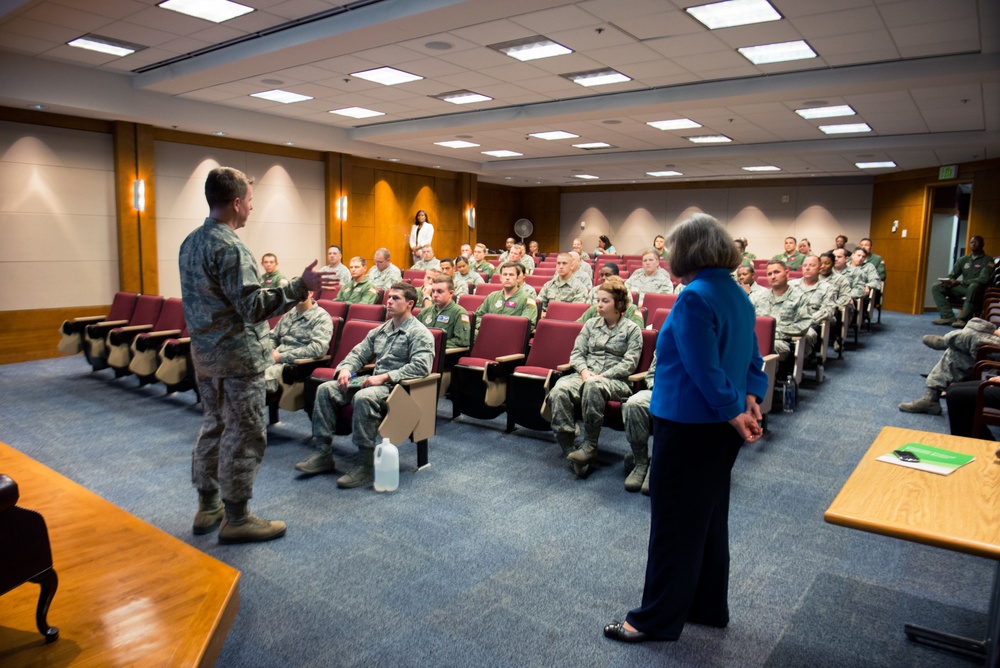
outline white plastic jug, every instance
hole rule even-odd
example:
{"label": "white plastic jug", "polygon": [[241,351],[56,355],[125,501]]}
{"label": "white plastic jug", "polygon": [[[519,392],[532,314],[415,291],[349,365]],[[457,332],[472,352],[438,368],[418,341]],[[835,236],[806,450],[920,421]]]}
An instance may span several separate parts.
{"label": "white plastic jug", "polygon": [[388,438],[383,438],[383,442],[376,447],[374,457],[374,491],[379,492],[390,492],[397,490],[399,479],[399,461],[398,448],[390,442]]}

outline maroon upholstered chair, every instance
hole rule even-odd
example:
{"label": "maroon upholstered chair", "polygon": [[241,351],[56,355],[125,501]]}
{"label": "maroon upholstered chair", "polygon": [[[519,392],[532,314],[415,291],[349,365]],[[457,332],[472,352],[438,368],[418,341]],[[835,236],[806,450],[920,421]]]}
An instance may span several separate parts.
{"label": "maroon upholstered chair", "polygon": [[107,321],[115,322],[119,325],[126,325],[134,312],[139,295],[131,292],[117,292],[114,297],[108,313],[104,315],[85,316],[64,321],[60,329],[62,337],[57,347],[62,352],[66,354],[76,354],[84,351],[84,342],[83,337],[87,325]]}
{"label": "maroon upholstered chair", "polygon": [[[652,361],[656,347],[656,341],[659,331],[643,329],[642,334],[642,351],[635,371],[629,376],[629,380],[633,385],[632,389],[633,393],[644,387],[643,381]],[[624,426],[622,408],[623,402],[611,400],[607,402],[605,410],[604,426],[620,431],[624,431]]]}
{"label": "maroon upholstered chair", "polygon": [[584,303],[582,304],[552,301],[548,305],[544,320],[577,321],[589,307],[591,305]]}
{"label": "maroon upholstered chair", "polygon": [[380,303],[374,304],[350,304],[344,321],[347,322],[354,320],[366,320],[378,322],[382,322],[385,320],[386,306]]}
{"label": "maroon upholstered chair", "polygon": [[576,339],[583,327],[583,323],[545,318],[538,322],[532,344],[524,365],[515,367],[508,381],[506,408],[507,416],[506,432],[511,432],[517,425],[536,430],[550,430],[551,424],[540,415],[540,409],[547,392],[560,376],[559,366],[568,364]]}
{"label": "maroon upholstered chair", "polygon": [[468,356],[460,358],[452,369],[451,392],[453,407],[452,420],[463,414],[480,419],[492,419],[503,413],[503,398],[506,388],[506,380],[513,368],[523,359],[531,329],[531,320],[525,317],[490,314],[484,314],[473,347]]}
{"label": "maroon upholstered chair", "polygon": [[317,389],[322,383],[334,380],[336,367],[343,361],[353,348],[363,341],[369,332],[382,324],[378,322],[365,320],[353,320],[344,322],[339,337],[334,337],[336,345],[328,365],[314,369],[307,380],[305,380],[304,393],[305,408],[311,416]]}
{"label": "maroon upholstered chair", "polygon": [[[184,328],[185,324],[182,301],[177,298],[169,298],[164,301],[156,320],[151,326],[140,325],[117,328],[110,331],[107,338],[108,354],[108,364],[115,369],[116,378],[137,372],[131,369],[133,360],[141,375],[148,377],[155,373],[159,343],[169,338],[179,336]],[[134,345],[139,337],[151,340],[148,346],[144,345],[145,352],[141,358],[137,358],[137,351]]]}
{"label": "maroon upholstered chair", "polygon": [[[85,329],[85,339],[86,343],[85,352],[88,360],[95,371],[104,369],[108,367],[107,356],[108,352],[106,340],[113,329],[123,327],[123,322],[107,320],[99,323],[88,324]],[[132,327],[145,325],[151,327],[157,320],[164,301],[164,297],[153,295],[140,295],[132,315],[124,326]]]}

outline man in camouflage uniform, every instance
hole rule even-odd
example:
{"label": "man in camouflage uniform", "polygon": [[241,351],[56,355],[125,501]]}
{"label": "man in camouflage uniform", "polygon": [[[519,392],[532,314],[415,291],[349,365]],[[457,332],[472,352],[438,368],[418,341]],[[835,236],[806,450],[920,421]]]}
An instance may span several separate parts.
{"label": "man in camouflage uniform", "polygon": [[412,270],[425,270],[428,268],[440,268],[440,261],[435,256],[433,247],[429,245],[422,247],[421,254],[421,259],[414,263],[411,267]]}
{"label": "man in camouflage uniform", "polygon": [[941,358],[929,373],[925,383],[925,394],[922,398],[898,405],[901,412],[941,415],[940,399],[941,393],[952,383],[969,380],[976,360],[977,353],[983,345],[1000,346],[1000,331],[991,323],[979,318],[973,318],[960,330],[950,332],[944,336],[930,335],[923,337],[923,342],[930,347],[944,352]]}
{"label": "man in camouflage uniform", "polygon": [[821,329],[823,323],[828,322],[832,324],[835,320],[836,302],[835,288],[831,282],[819,280],[820,265],[819,260],[815,255],[808,255],[801,266],[803,277],[789,281],[789,286],[798,288],[805,294],[807,312],[811,315],[810,327],[817,331]]}
{"label": "man in camouflage uniform", "polygon": [[[642,346],[641,328],[623,315],[628,301],[628,292],[622,283],[600,293],[597,304],[598,316],[587,321],[577,337],[569,360],[572,370],[561,377],[548,393],[547,401],[551,411],[551,425],[563,453],[572,463],[574,472],[581,477],[585,476],[595,456],[607,401],[612,400],[624,401],[632,392],[627,378],[635,369],[641,356]],[[584,426],[584,438],[579,450],[575,445],[576,428],[574,410],[578,404],[581,409]]]}
{"label": "man in camouflage uniform", "polygon": [[513,246],[517,242],[513,237],[508,237],[505,242],[505,251],[500,254],[498,260],[501,264],[509,260],[510,252]]}
{"label": "man in camouflage uniform", "polygon": [[649,495],[649,478],[648,474],[650,461],[648,443],[651,432],[651,422],[649,409],[654,382],[656,363],[655,352],[644,380],[645,388],[632,395],[622,407],[623,419],[626,437],[632,450],[634,459],[634,467],[625,480],[625,488],[629,493],[641,490],[643,494]]}
{"label": "man in camouflage uniform", "polygon": [[863,299],[869,296],[872,290],[880,287],[881,283],[878,278],[877,272],[872,266],[864,264],[864,257],[866,253],[863,248],[857,248],[852,255],[843,249],[834,249],[834,271],[848,279],[851,285],[851,298],[856,299]]}
{"label": "man in camouflage uniform", "polygon": [[193,523],[194,534],[206,534],[218,527],[220,543],[267,541],[285,535],[285,523],[260,519],[249,512],[248,501],[252,496],[253,484],[266,447],[265,370],[271,362],[266,320],[308,298],[309,290],[317,291],[333,282],[314,270],[315,261],[285,287],[264,290],[254,258],[235,232],[245,225],[252,208],[252,182],[241,171],[221,166],[208,173],[205,190],[210,212],[203,225],[191,232],[180,246],[179,265],[185,318],[191,336],[191,351],[205,418],[192,457],[192,479],[199,492],[199,508]]}
{"label": "man in camouflage uniform", "polygon": [[630,291],[638,292],[640,305],[643,297],[647,293],[673,294],[674,288],[668,272],[659,266],[659,257],[654,249],[647,249],[642,256],[642,268],[635,270],[626,281],[626,285]]}
{"label": "man in camouflage uniform", "polygon": [[459,348],[469,346],[471,325],[468,312],[454,301],[453,279],[443,275],[434,279],[432,285],[432,305],[421,310],[418,318],[427,328],[435,328],[443,330],[445,337],[445,348]]}
{"label": "man in camouflage uniform", "polygon": [[327,264],[320,271],[331,272],[339,279],[341,285],[345,285],[351,281],[351,275],[348,268],[342,262],[342,251],[340,247],[336,245],[330,245],[327,251]]}
{"label": "man in camouflage uniform", "polygon": [[774,256],[771,260],[783,262],[788,269],[793,270],[797,270],[800,266],[805,257],[802,253],[798,252],[797,247],[797,240],[793,237],[787,237],[784,241],[784,252]]}
{"label": "man in camouflage uniform", "polygon": [[373,287],[382,290],[388,290],[393,284],[402,280],[402,272],[390,260],[390,253],[388,249],[384,248],[380,248],[374,252],[374,266],[369,269],[367,276]]}
{"label": "man in camouflage uniform", "polygon": [[[973,236],[969,243],[970,253],[959,258],[949,274],[949,279],[933,285],[931,291],[941,319],[933,320],[934,324],[951,324],[955,327],[962,327],[981,307],[982,297],[994,271],[994,261],[983,252],[984,242],[982,236]],[[957,321],[948,298],[954,295],[964,297],[962,310]]]}
{"label": "man in camouflage uniform", "polygon": [[535,266],[534,260],[526,254],[523,244],[517,243],[512,245],[509,252],[509,256],[507,261],[521,264],[524,269],[524,274],[528,275],[534,272]]}
{"label": "man in camouflage uniform", "polygon": [[582,262],[580,254],[576,251],[570,251],[572,278],[573,282],[578,282],[585,291],[588,293],[593,286],[593,270],[589,264]]}
{"label": "man in camouflage uniform", "polygon": [[351,281],[342,285],[334,301],[343,302],[350,304],[376,304],[379,294],[378,290],[366,277],[366,260],[359,256],[351,258],[350,267]]}
{"label": "man in camouflage uniform", "polygon": [[665,238],[661,235],[655,235],[653,242],[653,250],[656,252],[658,260],[669,260],[669,251],[665,247]]}
{"label": "man in camouflage uniform", "polygon": [[797,287],[788,285],[787,267],[780,261],[772,261],[767,266],[767,277],[772,290],[751,294],[751,301],[758,317],[775,317],[776,323],[774,349],[781,362],[785,362],[792,357],[792,337],[802,337],[805,347],[805,356],[809,357],[818,337],[810,327],[812,318],[807,306],[805,294]]}
{"label": "man in camouflage uniform", "polygon": [[834,269],[836,260],[833,251],[827,251],[820,255],[820,282],[829,283],[831,287],[830,295],[834,305],[834,349],[841,352],[844,336],[844,322],[853,322],[853,301],[850,295],[851,287],[849,279],[841,273],[837,273]]}
{"label": "man in camouflage uniform", "polygon": [[278,260],[275,254],[271,253],[267,253],[262,256],[261,264],[265,272],[261,277],[261,285],[266,288],[286,287],[288,281],[278,269]]}
{"label": "man in camouflage uniform", "polygon": [[559,253],[556,262],[556,276],[544,284],[538,295],[538,302],[542,311],[547,310],[548,302],[555,301],[573,303],[584,303],[586,299],[586,293],[582,286],[577,282],[572,281],[571,266],[572,258],[566,253]]}
{"label": "man in camouflage uniform", "polygon": [[582,246],[582,242],[580,238],[574,238],[571,245],[571,250],[579,255],[581,260],[588,260],[590,257],[589,253],[584,250]]}
{"label": "man in camouflage uniform", "polygon": [[469,294],[468,286],[464,280],[455,279],[455,262],[449,258],[445,258],[440,261],[441,275],[446,277],[452,279],[453,285],[454,297]]}
{"label": "man in camouflage uniform", "polygon": [[279,388],[279,381],[284,365],[298,359],[316,358],[327,353],[332,335],[332,321],[329,313],[317,305],[311,292],[308,299],[296,305],[294,309],[284,314],[270,333],[273,363],[265,371],[266,388],[268,392],[276,392]]}
{"label": "man in camouflage uniform", "polygon": [[523,276],[523,267],[519,264],[507,262],[499,267],[503,289],[488,295],[477,310],[476,330],[477,334],[484,314],[495,314],[521,316],[526,317],[530,320],[533,329],[538,317],[536,301],[520,289],[518,279]]}
{"label": "man in camouflage uniform", "polygon": [[886,278],[886,270],[883,257],[872,252],[872,242],[870,238],[862,238],[858,245],[867,252],[866,264],[870,264],[875,268],[880,280],[884,282]]}
{"label": "man in camouflage uniform", "polygon": [[[388,321],[373,330],[348,355],[336,370],[336,379],[322,384],[317,390],[312,419],[313,443],[317,452],[308,459],[295,465],[297,470],[308,475],[333,472],[335,467],[332,455],[332,440],[336,430],[338,409],[350,402],[353,406],[352,440],[359,450],[359,460],[351,470],[336,481],[338,488],[352,488],[372,483],[374,475],[373,459],[378,427],[387,409],[386,402],[392,389],[402,380],[424,377],[431,372],[434,356],[434,341],[430,331],[411,314],[417,295],[414,287],[404,283],[398,283],[390,288],[387,304]],[[362,368],[374,361],[373,375],[355,377]]]}
{"label": "man in camouflage uniform", "polygon": [[489,282],[495,270],[492,264],[485,259],[487,249],[485,245],[481,243],[477,243],[474,249],[473,254],[474,261],[471,267],[473,271],[480,273],[485,274],[485,281]]}
{"label": "man in camouflage uniform", "polygon": [[465,283],[467,294],[473,294],[476,286],[484,282],[480,274],[472,269],[467,257],[461,256],[455,259],[455,263],[456,273],[454,277],[455,281]]}

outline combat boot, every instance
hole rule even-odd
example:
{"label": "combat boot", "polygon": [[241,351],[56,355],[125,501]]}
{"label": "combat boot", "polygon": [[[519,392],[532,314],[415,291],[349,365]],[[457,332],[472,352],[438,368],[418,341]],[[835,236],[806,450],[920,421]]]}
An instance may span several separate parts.
{"label": "combat boot", "polygon": [[286,524],[281,521],[269,521],[255,516],[249,511],[247,502],[231,502],[225,501],[225,515],[219,529],[219,544],[232,544],[269,541],[284,536],[286,531]]}
{"label": "combat boot", "polygon": [[942,415],[942,410],[940,404],[940,391],[935,389],[928,389],[923,397],[917,400],[910,402],[902,403],[898,406],[900,411],[910,413],[923,413],[933,415]]}
{"label": "combat boot", "polygon": [[626,491],[635,493],[642,487],[647,476],[649,465],[649,457],[646,443],[630,443],[634,457],[634,467],[627,477],[624,484]]}
{"label": "combat boot", "polygon": [[649,482],[650,474],[651,467],[647,468],[647,472],[641,487],[641,493],[644,495],[649,496],[650,494]]}
{"label": "combat boot", "polygon": [[580,448],[569,453],[566,457],[572,461],[584,464],[591,462],[597,454],[597,444],[601,428],[600,426],[584,425],[584,438],[583,443]]}
{"label": "combat boot", "polygon": [[209,492],[199,491],[199,508],[195,516],[192,530],[195,535],[202,535],[210,533],[218,528],[224,516],[225,510],[217,490]]}
{"label": "combat boot", "polygon": [[922,337],[923,344],[932,349],[940,351],[946,350],[948,346],[944,337],[939,335],[928,334]]}
{"label": "combat boot", "polygon": [[339,488],[354,488],[374,483],[374,448],[370,449],[366,448],[359,451],[360,458],[357,464],[346,474],[337,479],[336,483]]}
{"label": "combat boot", "polygon": [[575,440],[576,436],[575,432],[556,432],[556,439],[562,450],[564,456],[568,455],[576,449]]}
{"label": "combat boot", "polygon": [[335,472],[335,464],[331,453],[317,452],[308,459],[296,464],[295,468],[302,473],[308,476]]}

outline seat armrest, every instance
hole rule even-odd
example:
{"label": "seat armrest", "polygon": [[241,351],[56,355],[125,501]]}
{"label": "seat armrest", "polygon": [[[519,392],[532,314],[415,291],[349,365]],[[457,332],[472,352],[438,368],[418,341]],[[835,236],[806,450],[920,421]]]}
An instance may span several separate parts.
{"label": "seat armrest", "polygon": [[466,346],[464,347],[460,347],[446,348],[444,352],[446,356],[453,356],[461,354],[469,351],[470,347]]}
{"label": "seat armrest", "polygon": [[282,370],[282,380],[289,385],[302,382],[307,378],[311,376],[314,370],[323,366],[327,366],[330,359],[329,355],[314,358],[295,359],[291,363],[285,364]]}
{"label": "seat armrest", "polygon": [[556,369],[561,372],[565,372],[573,370],[572,369],[572,365],[568,363],[557,365]]}
{"label": "seat armrest", "polygon": [[981,379],[983,373],[988,370],[1000,370],[1000,361],[988,360],[981,360],[976,362],[973,370],[972,379]]}
{"label": "seat armrest", "polygon": [[137,325],[125,327],[116,328],[108,333],[108,343],[113,346],[120,345],[129,345],[135,338],[138,334],[151,331],[154,325]]}
{"label": "seat armrest", "polygon": [[153,332],[149,332],[135,338],[135,342],[136,350],[140,352],[161,347],[163,343],[166,339],[173,338],[180,334],[182,330],[177,329],[173,330],[165,330]]}
{"label": "seat armrest", "polygon": [[436,382],[441,376],[441,374],[436,372],[420,378],[404,379],[397,384],[407,388],[414,387],[418,387],[432,382]]}
{"label": "seat armrest", "polygon": [[628,383],[635,383],[643,381],[646,377],[648,372],[646,371],[642,371],[640,372],[634,373],[628,376]]}
{"label": "seat armrest", "polygon": [[187,354],[190,348],[190,337],[185,337],[174,340],[168,340],[164,345],[163,353],[165,357],[172,359]]}
{"label": "seat armrest", "polygon": [[116,327],[123,327],[128,325],[129,320],[105,321],[107,320],[87,325],[85,330],[87,335],[91,338],[104,338],[108,331]]}
{"label": "seat armrest", "polygon": [[310,365],[323,362],[328,362],[332,359],[330,355],[325,355],[320,357],[304,359],[296,359],[291,362],[291,364],[300,365]]}
{"label": "seat armrest", "polygon": [[81,317],[73,318],[70,322],[82,324],[88,324],[100,322],[106,319],[106,315],[97,315],[93,316],[85,316]]}
{"label": "seat armrest", "polygon": [[506,355],[495,358],[495,362],[502,364],[506,364],[511,362],[523,360],[526,356],[523,354],[513,354],[509,355]]}

